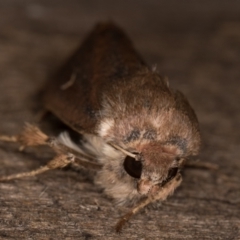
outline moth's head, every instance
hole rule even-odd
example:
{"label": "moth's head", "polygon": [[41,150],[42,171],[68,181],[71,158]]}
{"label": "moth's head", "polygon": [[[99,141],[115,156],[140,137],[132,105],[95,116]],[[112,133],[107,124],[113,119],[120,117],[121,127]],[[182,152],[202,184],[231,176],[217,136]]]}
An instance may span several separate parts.
{"label": "moth's head", "polygon": [[176,145],[172,144],[162,144],[158,142],[150,142],[150,143],[139,145],[137,151],[135,158],[127,156],[124,161],[124,168],[127,173],[132,177],[137,179],[137,189],[140,194],[145,195],[150,194],[154,194],[155,186],[162,187],[166,183],[176,176],[182,166],[184,162],[184,158],[181,158],[182,154],[182,150]]}

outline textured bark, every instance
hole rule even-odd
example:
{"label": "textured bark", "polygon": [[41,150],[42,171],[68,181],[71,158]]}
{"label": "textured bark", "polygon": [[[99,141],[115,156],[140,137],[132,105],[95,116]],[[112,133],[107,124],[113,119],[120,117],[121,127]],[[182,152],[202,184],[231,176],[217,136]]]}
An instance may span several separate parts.
{"label": "textured bark", "polygon": [[[196,111],[200,122],[203,141],[200,159],[220,166],[219,170],[214,172],[200,169],[186,169],[182,186],[163,204],[146,209],[132,219],[125,227],[120,235],[114,233],[113,226],[121,215],[126,213],[127,209],[114,206],[113,202],[102,194],[100,189],[91,182],[88,174],[69,170],[57,170],[32,178],[4,183],[0,183],[0,239],[225,239],[240,239],[240,127],[240,106],[239,102],[240,90],[240,14],[240,3],[236,1],[212,1],[208,3],[192,1],[107,1],[52,0],[35,2],[24,0],[0,0],[0,132],[4,134],[13,134],[19,132],[25,121],[34,121],[34,109],[38,103],[35,97],[46,79],[71,53],[97,21],[111,19],[124,28],[135,44],[137,49],[150,64],[156,64],[160,73],[169,77],[170,85],[180,90],[186,95]],[[4,175],[31,170],[47,162],[51,155],[42,148],[36,150],[30,149],[25,153],[18,153],[16,145],[0,143],[0,174]]]}

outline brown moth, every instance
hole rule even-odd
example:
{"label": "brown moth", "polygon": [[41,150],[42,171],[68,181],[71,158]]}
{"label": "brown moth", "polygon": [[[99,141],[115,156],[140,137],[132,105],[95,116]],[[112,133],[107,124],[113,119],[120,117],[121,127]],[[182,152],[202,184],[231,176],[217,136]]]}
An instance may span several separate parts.
{"label": "brown moth", "polygon": [[131,42],[120,28],[111,23],[103,23],[96,26],[80,47],[70,59],[60,70],[56,76],[48,82],[45,88],[43,101],[45,109],[51,112],[71,128],[83,136],[84,140],[78,144],[72,141],[68,134],[64,133],[57,138],[49,137],[43,133],[35,126],[27,125],[23,133],[12,137],[1,136],[2,140],[19,142],[23,146],[29,146],[45,144],[53,148],[57,156],[45,166],[29,173],[23,173],[1,178],[2,181],[34,175],[48,170],[65,166],[72,163],[76,163],[87,168],[94,168],[97,172],[95,179],[96,183],[103,187],[106,194],[116,200],[118,204],[134,205],[132,209],[117,223],[116,230],[120,231],[123,225],[131,216],[150,203],[160,200],[164,200],[181,184],[181,176],[180,171],[188,158],[198,154],[200,143],[199,125],[195,114],[185,97],[178,91],[171,89],[163,78],[146,64],[136,52]]}

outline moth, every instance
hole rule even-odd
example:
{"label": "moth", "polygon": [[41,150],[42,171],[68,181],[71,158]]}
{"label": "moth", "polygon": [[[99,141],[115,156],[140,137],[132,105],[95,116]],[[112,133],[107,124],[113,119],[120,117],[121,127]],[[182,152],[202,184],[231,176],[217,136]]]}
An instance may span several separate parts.
{"label": "moth", "polygon": [[115,228],[119,232],[130,217],[149,204],[158,201],[164,201],[182,182],[181,171],[189,158],[198,154],[200,146],[200,137],[198,120],[192,108],[182,93],[169,87],[168,82],[144,62],[134,48],[131,42],[122,30],[114,24],[108,22],[98,24],[83,42],[80,47],[54,77],[48,81],[44,89],[43,104],[44,108],[52,113],[82,137],[82,142],[74,142],[66,132],[57,137],[51,137],[42,132],[38,127],[28,124],[20,135],[13,136],[1,136],[0,140],[18,142],[24,147],[42,145],[48,145],[55,151],[56,155],[47,165],[31,172],[17,174],[0,178],[0,182],[35,175],[51,169],[64,167],[70,164],[78,164],[83,167],[96,170],[95,182],[102,187],[107,195],[115,200],[117,204],[133,206],[131,210],[119,220]]}

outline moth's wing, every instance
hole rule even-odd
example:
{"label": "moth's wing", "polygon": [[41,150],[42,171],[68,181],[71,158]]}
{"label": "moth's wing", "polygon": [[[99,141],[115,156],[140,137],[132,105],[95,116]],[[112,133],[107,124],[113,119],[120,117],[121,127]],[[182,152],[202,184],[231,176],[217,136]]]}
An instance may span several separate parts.
{"label": "moth's wing", "polygon": [[189,131],[193,134],[192,138],[191,146],[192,146],[190,150],[189,151],[191,150],[191,156],[196,155],[198,154],[201,142],[199,126],[198,120],[196,115],[193,109],[190,105],[188,101],[184,95],[180,92],[179,91],[175,91],[174,93],[175,101],[175,108],[180,112],[189,118],[189,128],[186,130]]}
{"label": "moth's wing", "polygon": [[175,106],[177,110],[178,110],[188,117],[194,128],[198,131],[199,131],[199,125],[197,117],[193,109],[190,105],[187,99],[181,92],[176,90],[175,92],[174,90]]}
{"label": "moth's wing", "polygon": [[105,92],[108,86],[114,84],[119,81],[134,74],[145,65],[134,49],[131,42],[120,28],[111,23],[106,23],[102,24],[98,24],[75,53],[53,78],[49,80],[44,91],[44,102],[46,109],[50,111],[72,128],[78,131],[83,131],[90,133],[95,133],[96,125],[101,119],[101,107],[102,96]]}

